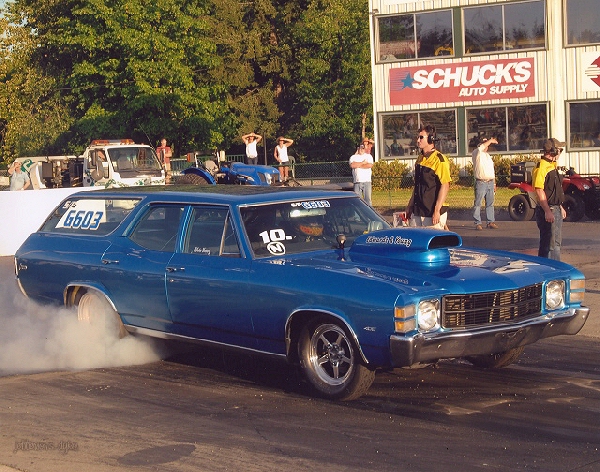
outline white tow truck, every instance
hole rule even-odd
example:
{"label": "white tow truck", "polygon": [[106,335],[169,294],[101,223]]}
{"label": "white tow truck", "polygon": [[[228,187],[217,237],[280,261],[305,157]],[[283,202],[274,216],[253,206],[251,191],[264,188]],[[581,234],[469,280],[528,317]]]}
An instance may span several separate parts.
{"label": "white tow truck", "polygon": [[41,156],[16,158],[22,165],[22,170],[29,172],[33,189],[80,187],[121,187],[143,185],[160,185],[165,184],[165,171],[154,150],[151,146],[143,144],[136,144],[132,139],[122,139],[118,140],[93,140],[81,156]]}

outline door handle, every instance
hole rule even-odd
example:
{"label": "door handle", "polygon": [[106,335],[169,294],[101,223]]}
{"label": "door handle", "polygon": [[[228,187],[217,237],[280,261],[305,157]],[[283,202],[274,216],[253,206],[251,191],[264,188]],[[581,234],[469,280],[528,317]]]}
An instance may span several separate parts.
{"label": "door handle", "polygon": [[119,260],[116,260],[102,259],[102,264],[108,265],[109,264],[119,264]]}
{"label": "door handle", "polygon": [[174,267],[168,267],[167,266],[166,271],[171,273],[174,272],[184,272],[185,270],[185,268],[183,267],[178,267],[180,268]]}

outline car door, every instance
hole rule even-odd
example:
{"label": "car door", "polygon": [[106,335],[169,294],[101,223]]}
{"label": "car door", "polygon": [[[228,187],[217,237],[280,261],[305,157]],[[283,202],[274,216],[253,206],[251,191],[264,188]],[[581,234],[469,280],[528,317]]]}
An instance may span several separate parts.
{"label": "car door", "polygon": [[171,318],[168,305],[165,283],[167,267],[178,245],[181,222],[185,206],[180,204],[154,204],[147,208],[132,230],[127,235],[115,238],[114,242],[102,257],[101,277],[125,323],[163,331],[170,331]]}
{"label": "car door", "polygon": [[202,339],[252,348],[256,347],[251,316],[246,308],[251,295],[248,291],[248,280],[251,261],[241,254],[237,236],[226,206],[199,206],[193,207],[188,220],[181,252],[174,254],[167,267],[167,289],[169,306],[175,329],[180,334]]}

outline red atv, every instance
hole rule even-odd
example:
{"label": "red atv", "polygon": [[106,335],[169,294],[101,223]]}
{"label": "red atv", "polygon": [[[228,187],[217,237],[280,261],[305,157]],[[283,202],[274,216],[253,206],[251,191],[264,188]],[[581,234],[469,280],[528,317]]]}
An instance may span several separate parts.
{"label": "red atv", "polygon": [[[584,177],[576,173],[573,168],[567,169],[561,166],[562,180],[562,185],[565,196],[565,202],[564,206],[567,214],[565,221],[580,221],[584,215],[593,220],[600,220],[600,177],[596,176]],[[518,189],[522,192],[510,198],[508,209],[511,220],[520,221],[530,220],[533,216],[537,203],[537,198],[532,183],[532,173],[536,162],[522,162],[511,166],[511,182],[507,188],[512,189]]]}

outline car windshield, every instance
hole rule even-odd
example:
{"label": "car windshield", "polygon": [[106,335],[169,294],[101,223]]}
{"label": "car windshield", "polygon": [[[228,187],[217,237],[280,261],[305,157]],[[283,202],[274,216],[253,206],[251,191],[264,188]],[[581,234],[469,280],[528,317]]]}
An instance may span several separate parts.
{"label": "car windshield", "polygon": [[242,207],[241,212],[246,232],[256,257],[302,253],[317,250],[338,248],[337,237],[342,234],[345,238],[345,246],[349,247],[357,237],[370,231],[389,227],[388,223],[370,207],[359,198],[354,197],[342,198],[338,198],[288,202],[265,205]]}
{"label": "car windshield", "polygon": [[108,153],[115,169],[120,173],[127,172],[144,172],[157,170],[161,170],[161,165],[153,149],[147,146],[129,146],[109,149]]}

